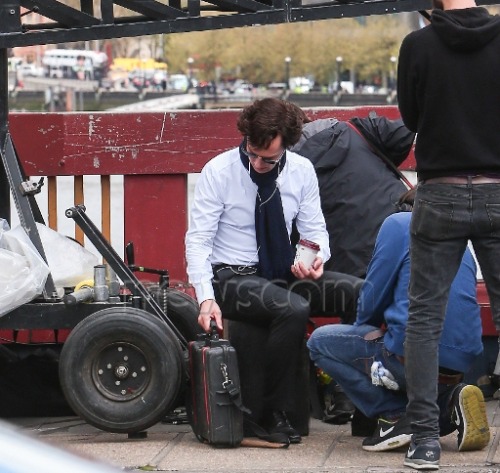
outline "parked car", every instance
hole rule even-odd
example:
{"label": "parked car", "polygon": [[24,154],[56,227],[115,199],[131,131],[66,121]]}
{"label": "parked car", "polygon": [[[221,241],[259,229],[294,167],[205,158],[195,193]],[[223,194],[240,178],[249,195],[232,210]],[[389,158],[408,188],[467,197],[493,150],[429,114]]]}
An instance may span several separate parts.
{"label": "parked car", "polygon": [[165,71],[160,70],[156,69],[136,69],[129,74],[129,79],[131,84],[138,89],[141,90],[145,88],[162,89],[166,87],[167,76]]}
{"label": "parked car", "polygon": [[17,66],[17,71],[20,75],[21,78],[32,77],[43,77],[44,73],[43,68],[37,66],[33,63],[23,63]]}

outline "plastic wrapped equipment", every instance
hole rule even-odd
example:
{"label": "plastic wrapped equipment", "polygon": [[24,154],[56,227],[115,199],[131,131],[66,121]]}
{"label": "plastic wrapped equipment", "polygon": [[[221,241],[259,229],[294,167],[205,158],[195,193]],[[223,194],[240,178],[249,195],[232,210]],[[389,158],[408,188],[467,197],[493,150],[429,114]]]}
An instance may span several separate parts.
{"label": "plastic wrapped equipment", "polygon": [[23,228],[19,226],[11,230],[6,220],[0,218],[0,316],[32,300],[42,293],[49,273],[49,268],[32,243]]}
{"label": "plastic wrapped equipment", "polygon": [[38,231],[42,242],[49,267],[56,287],[73,287],[83,280],[94,278],[94,266],[99,264],[99,258],[77,242],[57,232],[42,224],[37,224]]}

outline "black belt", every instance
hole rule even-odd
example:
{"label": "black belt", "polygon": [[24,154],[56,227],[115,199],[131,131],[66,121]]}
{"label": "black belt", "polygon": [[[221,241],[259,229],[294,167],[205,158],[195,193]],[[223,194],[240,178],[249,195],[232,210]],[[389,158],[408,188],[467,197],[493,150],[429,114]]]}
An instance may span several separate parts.
{"label": "black belt", "polygon": [[222,264],[217,265],[213,265],[213,272],[215,277],[220,271],[227,270],[231,270],[234,274],[241,275],[248,275],[257,274],[258,270],[258,266],[238,265]]}

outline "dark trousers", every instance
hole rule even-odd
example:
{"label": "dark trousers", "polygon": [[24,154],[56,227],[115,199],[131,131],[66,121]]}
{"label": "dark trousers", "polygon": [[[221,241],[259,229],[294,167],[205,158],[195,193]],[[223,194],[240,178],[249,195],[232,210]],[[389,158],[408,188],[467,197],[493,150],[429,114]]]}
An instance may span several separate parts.
{"label": "dark trousers", "polygon": [[[264,354],[264,365],[254,367],[264,371],[264,385],[263,400],[267,409],[288,410],[291,404],[290,394],[293,387],[293,376],[306,331],[306,326],[310,315],[340,316],[343,320],[351,322],[355,316],[357,299],[362,280],[345,274],[330,272],[325,272],[322,278],[316,281],[304,280],[296,280],[288,283],[283,281],[272,282],[252,274],[238,274],[234,269],[228,268],[215,272],[214,287],[216,298],[225,319],[245,322],[267,328],[268,336],[265,345],[261,348]],[[245,353],[240,350],[237,357],[244,357]]]}
{"label": "dark trousers", "polygon": [[406,331],[405,352],[405,370],[409,403],[407,409],[416,441],[439,437],[439,407],[437,403],[437,388],[439,343],[443,327],[450,288],[460,266],[468,241],[472,242],[488,291],[495,328],[500,329],[500,219],[500,184],[473,184],[463,185],[423,183],[418,186],[412,213],[410,257],[409,314]]}

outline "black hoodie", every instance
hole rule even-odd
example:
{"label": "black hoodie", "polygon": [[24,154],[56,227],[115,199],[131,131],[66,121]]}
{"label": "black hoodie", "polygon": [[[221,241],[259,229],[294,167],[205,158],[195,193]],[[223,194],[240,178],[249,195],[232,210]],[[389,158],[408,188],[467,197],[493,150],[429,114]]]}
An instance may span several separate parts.
{"label": "black hoodie", "polygon": [[500,17],[491,15],[483,7],[453,10],[434,10],[431,17],[431,24],[423,29],[410,33],[403,41],[400,52],[398,68],[398,101],[402,118],[408,128],[418,133],[415,150],[419,180],[442,176],[470,174],[491,174],[500,175]]}

